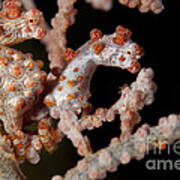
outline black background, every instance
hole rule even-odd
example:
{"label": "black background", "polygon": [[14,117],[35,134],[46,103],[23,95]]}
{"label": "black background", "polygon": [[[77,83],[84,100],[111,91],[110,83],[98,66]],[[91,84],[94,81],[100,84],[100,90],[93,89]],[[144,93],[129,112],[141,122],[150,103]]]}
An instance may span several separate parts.
{"label": "black background", "polygon": [[[78,0],[75,6],[78,10],[75,24],[69,28],[67,33],[68,45],[66,46],[76,49],[89,39],[89,32],[94,28],[100,28],[104,34],[108,34],[113,33],[117,25],[122,25],[132,30],[133,34],[132,39],[142,46],[145,51],[145,56],[139,61],[143,67],[152,67],[155,73],[154,80],[158,86],[155,102],[150,106],[145,107],[140,113],[142,117],[142,123],[146,122],[152,125],[156,125],[159,117],[166,116],[171,113],[180,113],[179,105],[180,101],[179,68],[180,54],[178,36],[179,36],[178,27],[179,20],[178,13],[178,0],[163,0],[166,9],[159,15],[155,15],[151,12],[142,15],[137,9],[132,10],[121,5],[115,0],[112,11],[106,12],[95,10],[82,0]],[[91,83],[91,91],[93,96],[90,100],[94,107],[110,107],[119,97],[119,87],[126,83],[130,83],[135,80],[136,76],[116,68],[104,67],[99,67],[95,73]],[[75,166],[78,159],[80,159],[69,140],[65,139],[60,145],[58,151],[51,155],[43,152],[42,159],[39,166],[32,166],[27,163],[22,167],[25,173],[30,179],[38,179],[49,180],[52,175],[57,173],[64,174],[69,169]],[[165,160],[169,159],[174,162],[180,157],[173,152],[169,155],[165,151],[162,155],[155,155],[152,153],[139,162],[134,160],[126,166],[120,165],[117,172],[113,174],[108,173],[107,180],[132,179],[130,178],[154,180],[161,178],[162,180],[180,178],[180,173],[176,170],[146,170],[145,163],[151,159],[158,159]],[[105,123],[103,127],[90,132],[86,131],[84,132],[90,139],[94,152],[108,145],[111,138],[120,135],[119,127],[120,123],[118,118],[112,123]],[[25,51],[32,51],[37,58],[42,58],[46,63],[46,67],[48,66],[47,53],[44,52],[44,47],[34,40],[24,42],[21,48]],[[56,0],[46,1],[36,0],[38,8],[43,11],[45,17],[48,23],[57,11]]]}

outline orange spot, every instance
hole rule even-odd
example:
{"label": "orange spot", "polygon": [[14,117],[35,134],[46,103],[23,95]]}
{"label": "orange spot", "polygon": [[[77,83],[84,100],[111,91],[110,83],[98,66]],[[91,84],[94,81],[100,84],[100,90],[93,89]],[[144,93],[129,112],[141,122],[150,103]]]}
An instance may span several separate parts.
{"label": "orange spot", "polygon": [[73,94],[68,94],[67,97],[70,101],[71,100],[75,98],[75,95]]}
{"label": "orange spot", "polygon": [[9,7],[11,8],[6,9],[6,11],[5,16],[9,19],[16,19],[20,17],[21,13],[18,7],[14,6]]}
{"label": "orange spot", "polygon": [[139,63],[137,61],[133,61],[131,64],[131,65],[128,69],[127,67],[128,71],[130,71],[131,73],[135,73],[139,71],[141,67]]}
{"label": "orange spot", "polygon": [[74,57],[76,56],[76,51],[75,53],[72,49],[68,48],[67,48],[65,52],[64,57],[68,62],[71,62]]}
{"label": "orange spot", "polygon": [[24,91],[25,98],[26,97],[30,97],[32,95],[32,91],[31,91],[27,90],[29,91]]}
{"label": "orange spot", "polygon": [[34,17],[38,15],[39,11],[35,8],[33,8],[32,11],[32,13]]}
{"label": "orange spot", "polygon": [[124,27],[119,25],[119,26],[116,27],[116,33],[119,34],[124,33],[128,30]]}
{"label": "orange spot", "polygon": [[26,79],[24,83],[26,88],[32,88],[34,85],[34,81],[31,79]]}
{"label": "orange spot", "polygon": [[49,100],[45,98],[44,100],[44,104],[48,106],[48,107],[52,107],[55,106],[55,102],[51,100]]}
{"label": "orange spot", "polygon": [[[14,129],[14,125],[11,123],[10,125],[11,129]],[[13,140],[13,139],[12,138],[12,140]]]}
{"label": "orange spot", "polygon": [[79,71],[79,67],[78,69],[77,67],[73,69],[73,72],[78,72]]}
{"label": "orange spot", "polygon": [[164,142],[164,144],[161,144],[159,147],[159,149],[163,150],[167,148],[167,146]]}
{"label": "orange spot", "polygon": [[74,111],[74,112],[77,116],[79,113],[78,111]]}
{"label": "orange spot", "polygon": [[115,44],[120,45],[121,45],[121,46],[125,44],[127,40],[124,36],[117,36],[112,39]]}
{"label": "orange spot", "polygon": [[37,79],[41,79],[41,73],[39,72],[35,72],[33,75],[34,78]]}
{"label": "orange spot", "polygon": [[11,82],[7,82],[6,86],[5,87],[8,92],[14,91],[15,89],[14,83],[13,85]]}
{"label": "orange spot", "polygon": [[41,71],[41,78],[40,79],[43,84],[46,80],[47,76],[47,75],[45,71]]}
{"label": "orange spot", "polygon": [[81,85],[80,85],[78,86],[78,90],[80,90],[84,87]]}
{"label": "orange spot", "polygon": [[67,83],[67,84],[69,87],[73,87],[75,84],[76,83],[72,80],[69,80]]}
{"label": "orange spot", "polygon": [[83,96],[79,96],[78,99],[79,102],[82,102],[83,100]]}
{"label": "orange spot", "polygon": [[18,77],[21,73],[21,68],[17,65],[15,65],[15,66],[11,68],[11,71],[14,76]]}
{"label": "orange spot", "polygon": [[93,29],[90,33],[91,40],[94,41],[99,40],[102,36],[102,32],[101,31],[97,29]]}
{"label": "orange spot", "polygon": [[13,51],[11,50],[7,50],[7,54],[10,55],[14,54],[13,53]]}
{"label": "orange spot", "polygon": [[5,66],[9,65],[8,64],[7,60],[3,57],[0,57],[0,65]]}
{"label": "orange spot", "polygon": [[82,81],[83,80],[83,76],[78,76],[77,79],[77,81]]}
{"label": "orange spot", "polygon": [[125,28],[122,26],[118,26],[116,29],[116,35],[118,36],[122,36],[127,40],[131,37],[132,33],[129,29]]}
{"label": "orange spot", "polygon": [[61,75],[60,74],[60,78],[59,76],[60,81],[63,81],[67,78],[65,76]]}
{"label": "orange spot", "polygon": [[14,56],[14,59],[17,61],[21,60],[21,54],[20,53],[16,53]]}
{"label": "orange spot", "polygon": [[26,33],[32,32],[31,31],[31,30],[29,26],[27,26],[24,31]]}
{"label": "orange spot", "polygon": [[41,70],[44,66],[44,65],[43,61],[39,60],[36,60],[37,65]]}
{"label": "orange spot", "polygon": [[39,124],[39,128],[42,129],[49,129],[49,128],[48,124],[44,122],[40,122]]}
{"label": "orange spot", "polygon": [[18,143],[16,146],[17,149],[23,149],[23,147],[24,147],[22,143]]}
{"label": "orange spot", "polygon": [[143,48],[140,47],[136,44],[134,44],[135,54],[137,54],[143,56],[144,55],[144,51]]}
{"label": "orange spot", "polygon": [[34,63],[33,60],[28,60],[24,61],[24,66],[29,68],[33,68],[34,67]]}
{"label": "orange spot", "polygon": [[37,34],[36,39],[40,39],[43,38],[46,32],[45,33],[45,29],[41,28],[42,29],[39,29]]}
{"label": "orange spot", "polygon": [[123,62],[127,59],[123,56],[122,56],[118,59],[122,62]]}
{"label": "orange spot", "polygon": [[95,54],[100,54],[103,49],[104,49],[105,45],[106,44],[100,43],[95,43],[93,46],[93,50]]}
{"label": "orange spot", "polygon": [[58,91],[62,91],[62,87],[60,85],[58,88]]}
{"label": "orange spot", "polygon": [[18,99],[18,101],[14,102],[13,101],[11,105],[14,110],[17,111],[21,110],[24,104],[24,100],[25,99],[22,98]]}

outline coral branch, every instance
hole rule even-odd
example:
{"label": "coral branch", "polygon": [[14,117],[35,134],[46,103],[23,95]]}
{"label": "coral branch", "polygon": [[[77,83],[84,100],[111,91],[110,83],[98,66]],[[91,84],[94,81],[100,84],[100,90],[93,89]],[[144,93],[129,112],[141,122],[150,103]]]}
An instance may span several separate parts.
{"label": "coral branch", "polygon": [[130,160],[135,159],[139,160],[143,158],[147,152],[156,148],[160,148],[164,147],[164,144],[171,144],[180,138],[180,116],[172,114],[167,117],[160,118],[159,125],[154,127],[150,127],[149,125],[145,124],[137,130],[135,134],[124,140],[119,140],[118,138],[114,138],[111,142],[109,146],[99,151],[94,154],[88,155],[83,159],[78,162],[77,167],[73,168],[72,170],[68,171],[64,178],[60,176],[56,176],[51,179],[56,180],[54,179],[60,180],[60,178],[66,180],[72,180],[76,179],[81,180],[89,180],[102,179],[106,177],[106,173],[107,171],[111,172],[115,171],[119,164],[126,164],[130,162]]}
{"label": "coral branch", "polygon": [[27,10],[36,8],[36,6],[34,2],[34,0],[27,0],[29,1],[25,0],[20,0],[23,5],[25,8],[26,10],[27,8]]}
{"label": "coral branch", "polygon": [[46,73],[40,70],[39,65],[38,65],[40,61],[33,61],[31,55],[23,54],[19,51],[14,50],[0,45],[0,76],[1,80],[0,95],[0,117],[4,124],[4,127],[7,133],[13,133],[17,131],[17,130],[21,130],[23,122],[22,121],[24,113],[28,110],[35,104],[36,100],[43,91],[44,87],[44,83],[46,80]]}
{"label": "coral branch", "polygon": [[[156,14],[159,14],[164,8],[163,3],[162,5],[162,0],[118,0],[121,4],[126,6],[130,8],[133,8],[138,7],[138,8],[141,13],[145,13],[149,11],[151,11]],[[113,1],[114,0],[86,0],[86,2],[90,3],[94,8],[107,11],[111,9]]]}
{"label": "coral branch", "polygon": [[87,129],[91,129],[100,127],[104,121],[110,121],[114,120],[116,114],[120,114],[121,126],[121,137],[125,138],[127,136],[131,135],[133,129],[135,124],[137,124],[140,120],[140,116],[138,113],[138,111],[143,109],[144,105],[149,105],[153,102],[154,98],[154,92],[155,94],[157,88],[155,84],[152,80],[154,74],[151,68],[147,68],[149,69],[142,69],[139,73],[135,82],[133,82],[129,88],[128,85],[127,85],[122,88],[121,95],[120,99],[112,106],[109,110],[101,108],[97,109],[95,113],[92,115],[87,115],[82,117],[79,121],[80,126],[82,130]]}
{"label": "coral branch", "polygon": [[100,9],[106,11],[110,10],[112,8],[113,2],[112,0],[86,0],[86,2],[91,4],[95,9]]}
{"label": "coral branch", "polygon": [[141,13],[145,13],[149,11],[151,11],[156,14],[159,14],[164,8],[163,3],[162,5],[162,0],[119,0],[119,4],[120,3],[124,5],[129,7],[130,8],[134,8],[138,6],[138,8]]}
{"label": "coral branch", "polygon": [[25,176],[24,176],[19,167],[19,166],[18,162],[17,162],[14,154],[12,149],[10,148],[11,144],[8,139],[7,140],[5,136],[1,136],[0,134],[0,179],[3,180],[26,180]]}
{"label": "coral branch", "polygon": [[51,62],[50,67],[51,69],[55,67],[59,67],[61,70],[64,66],[64,55],[66,48],[66,32],[69,26],[71,26],[74,22],[75,21],[74,17],[76,13],[76,11],[73,7],[73,6],[76,1],[77,0],[58,0],[57,3],[59,8],[58,12],[52,20],[51,25],[52,23],[53,29],[49,31],[43,40],[43,41],[45,44],[49,53],[49,58]]}

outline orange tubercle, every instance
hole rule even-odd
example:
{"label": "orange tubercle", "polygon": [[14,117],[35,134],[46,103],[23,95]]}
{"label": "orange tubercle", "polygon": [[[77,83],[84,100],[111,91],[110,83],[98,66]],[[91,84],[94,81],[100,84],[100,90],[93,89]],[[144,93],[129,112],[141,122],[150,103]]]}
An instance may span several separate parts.
{"label": "orange tubercle", "polygon": [[62,86],[58,86],[58,91],[62,91]]}
{"label": "orange tubercle", "polygon": [[123,62],[127,59],[123,56],[121,56],[119,59],[119,61]]}
{"label": "orange tubercle", "polygon": [[23,149],[24,147],[22,143],[21,142],[17,144],[16,147],[18,149]]}
{"label": "orange tubercle", "polygon": [[49,128],[48,124],[44,122],[40,122],[39,124],[39,128],[42,129],[49,129]]}
{"label": "orange tubercle", "polygon": [[19,99],[14,101],[14,103],[12,100],[11,107],[16,111],[17,111],[21,110],[24,104],[24,99],[22,98]]}
{"label": "orange tubercle", "polygon": [[32,95],[32,91],[28,90],[26,91],[24,91],[25,98],[26,97],[30,97]]}
{"label": "orange tubercle", "polygon": [[83,80],[83,76],[78,76],[77,79],[77,81],[82,81]]}
{"label": "orange tubercle", "polygon": [[34,85],[34,81],[33,80],[29,78],[30,79],[26,79],[24,83],[24,84],[26,88],[32,88]]}
{"label": "orange tubercle", "polygon": [[16,90],[15,89],[15,87],[13,83],[11,82],[7,82],[5,85],[6,90],[9,92]]}
{"label": "orange tubercle", "polygon": [[161,144],[159,147],[159,149],[163,150],[167,148],[167,144],[163,143],[165,144]]}
{"label": "orange tubercle", "polygon": [[129,39],[131,37],[132,33],[130,30],[122,26],[118,26],[116,29],[116,35],[118,36],[122,36],[126,38],[127,39]]}
{"label": "orange tubercle", "polygon": [[11,70],[12,74],[16,77],[17,77],[21,74],[21,70],[20,66],[16,65],[12,67]]}
{"label": "orange tubercle", "polygon": [[60,81],[63,81],[67,78],[65,76],[61,75],[60,74],[60,78],[59,76]]}
{"label": "orange tubercle", "polygon": [[38,32],[36,38],[37,39],[41,39],[45,36],[46,32],[45,29],[41,28],[38,30]]}
{"label": "orange tubercle", "polygon": [[24,31],[26,33],[32,32],[31,31],[31,30],[29,26],[27,26]]}
{"label": "orange tubercle", "polygon": [[33,68],[34,67],[34,63],[33,60],[28,60],[24,61],[24,66],[29,68]]}
{"label": "orange tubercle", "polygon": [[121,46],[125,44],[127,40],[124,36],[117,36],[112,39],[115,44],[120,45],[121,45]]}
{"label": "orange tubercle", "polygon": [[80,90],[84,87],[81,85],[80,84],[77,88],[79,89],[77,90]]}
{"label": "orange tubercle", "polygon": [[7,66],[8,64],[7,60],[3,57],[0,57],[0,65],[3,66]]}
{"label": "orange tubercle", "polygon": [[36,62],[39,68],[41,69],[45,66],[44,65],[43,61],[39,60],[36,60]]}
{"label": "orange tubercle", "polygon": [[69,87],[73,87],[75,84],[75,82],[73,80],[69,80],[68,82],[67,80],[67,84]]}
{"label": "orange tubercle", "polygon": [[73,69],[73,72],[78,72],[79,70],[79,68],[77,67]]}
{"label": "orange tubercle", "polygon": [[90,33],[91,40],[94,41],[99,40],[102,36],[102,32],[101,31],[97,29],[93,29]]}
{"label": "orange tubercle", "polygon": [[13,53],[13,51],[9,49],[8,48],[7,53],[8,55],[12,55]]}
{"label": "orange tubercle", "polygon": [[67,48],[65,52],[64,58],[69,62],[71,62],[74,57],[76,56],[76,51],[75,53],[72,49],[68,48]]}
{"label": "orange tubercle", "polygon": [[105,45],[105,44],[98,42],[99,43],[95,43],[93,46],[93,50],[95,54],[100,54],[103,49],[104,49]]}
{"label": "orange tubercle", "polygon": [[139,63],[135,61],[134,61],[130,64],[132,65],[128,68],[128,72],[129,71],[133,73],[135,73],[139,71],[141,67]]}
{"label": "orange tubercle", "polygon": [[71,100],[75,98],[75,95],[73,94],[68,94],[67,97],[70,101]]}
{"label": "orange tubercle", "polygon": [[78,99],[79,102],[82,102],[83,100],[83,96],[79,96]]}
{"label": "orange tubercle", "polygon": [[15,6],[12,7],[7,9],[6,8],[6,13],[5,14],[6,18],[10,19],[13,20],[11,19],[16,19],[20,17],[21,16],[21,12],[19,8]]}
{"label": "orange tubercle", "polygon": [[45,98],[44,100],[44,104],[49,107],[51,107],[55,106],[55,102],[51,100]]}

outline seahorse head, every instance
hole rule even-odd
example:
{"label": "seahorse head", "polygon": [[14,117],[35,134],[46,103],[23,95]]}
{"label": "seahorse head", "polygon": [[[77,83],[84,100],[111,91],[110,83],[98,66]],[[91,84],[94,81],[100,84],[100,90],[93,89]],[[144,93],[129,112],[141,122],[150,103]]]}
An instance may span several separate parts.
{"label": "seahorse head", "polygon": [[32,9],[30,10],[25,13],[24,14],[25,27],[23,29],[24,36],[28,38],[32,38],[32,37],[37,39],[41,39],[45,34],[45,30],[42,26],[43,18],[42,13],[38,10],[36,9]]}
{"label": "seahorse head", "polygon": [[111,35],[106,35],[102,36],[101,33],[96,30],[92,31],[91,34],[93,38],[95,39],[91,38],[93,42],[92,46],[93,50],[97,57],[98,55],[99,57],[99,62],[96,63],[98,63],[105,66],[109,66],[118,67],[124,69],[126,69],[132,73],[135,73],[140,70],[140,65],[138,61],[141,57],[143,54],[143,49],[136,43],[131,40],[131,31],[121,26],[118,26],[115,33]]}
{"label": "seahorse head", "polygon": [[43,19],[42,13],[38,10],[36,9],[32,9],[27,11],[21,8],[21,4],[19,1],[15,0],[5,0],[3,4],[3,8],[0,13],[0,44],[3,45],[10,45],[18,43],[31,38],[41,39],[45,34],[45,29],[42,25]]}

